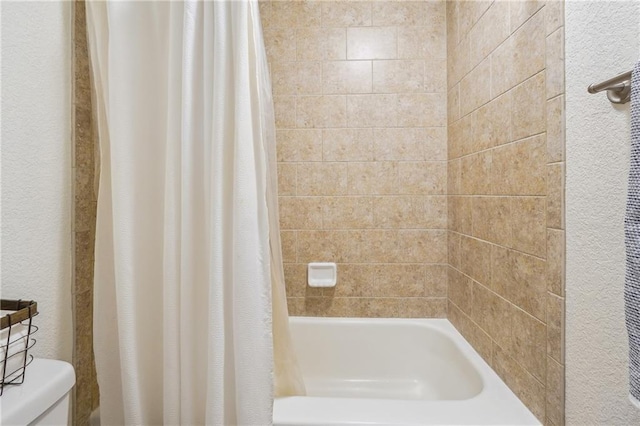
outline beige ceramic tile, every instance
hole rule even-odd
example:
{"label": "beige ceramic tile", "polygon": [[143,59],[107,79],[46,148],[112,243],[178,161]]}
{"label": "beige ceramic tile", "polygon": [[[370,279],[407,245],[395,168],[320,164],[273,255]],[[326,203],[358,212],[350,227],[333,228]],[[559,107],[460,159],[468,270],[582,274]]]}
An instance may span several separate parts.
{"label": "beige ceramic tile", "polygon": [[374,159],[374,151],[373,146],[374,134],[372,129],[324,129],[322,133],[323,140],[322,143],[324,161],[369,161]]}
{"label": "beige ceramic tile", "polygon": [[453,232],[448,232],[448,264],[453,267],[459,269],[460,267],[460,262],[461,240],[461,234]]}
{"label": "beige ceramic tile", "polygon": [[347,59],[362,59],[366,60],[379,59],[395,59],[397,56],[397,31],[396,27],[351,27],[347,29]]}
{"label": "beige ceramic tile", "polygon": [[447,119],[448,117],[448,124],[451,125],[460,118],[460,85],[456,84],[453,88],[450,88],[447,96],[448,106]]}
{"label": "beige ceramic tile", "polygon": [[307,284],[307,264],[302,264],[289,263],[284,265],[285,284],[287,297],[318,297],[322,295],[322,289],[310,287]]}
{"label": "beige ceramic tile", "polygon": [[336,27],[363,26],[370,26],[372,21],[371,16],[371,3],[365,1],[361,2],[347,1],[322,1],[322,22],[323,26]]}
{"label": "beige ceramic tile", "polygon": [[463,95],[460,102],[461,115],[465,115],[475,110],[486,103],[491,99],[491,60],[488,58],[484,60],[467,75],[462,80],[460,84],[460,90]]}
{"label": "beige ceramic tile", "polygon": [[432,93],[441,93],[445,91],[447,80],[447,76],[446,72],[447,66],[447,62],[445,58],[432,58],[424,60],[424,91]]}
{"label": "beige ceramic tile", "polygon": [[474,281],[473,288],[472,319],[477,324],[498,344],[502,346],[506,346],[510,344],[513,338],[512,333],[513,320],[512,319],[512,305],[506,300],[482,285]]}
{"label": "beige ceramic tile", "polygon": [[279,203],[280,223],[281,229],[285,230],[290,229],[322,229],[322,199],[318,197],[279,197]]}
{"label": "beige ceramic tile", "polygon": [[489,285],[491,278],[491,244],[478,239],[462,236],[461,241],[461,271],[475,280],[485,285]]}
{"label": "beige ceramic tile", "polygon": [[322,63],[318,61],[304,61],[296,63],[296,92],[300,95],[307,95],[322,94]]}
{"label": "beige ceramic tile", "polygon": [[512,320],[513,332],[512,346],[510,351],[513,358],[539,381],[544,384],[546,375],[546,346],[547,332],[545,324],[522,310],[517,308],[513,308]]}
{"label": "beige ceramic tile", "polygon": [[323,64],[323,93],[329,94],[371,93],[372,89],[372,66],[371,61],[330,61]]}
{"label": "beige ceramic tile", "polygon": [[564,66],[564,28],[560,28],[547,37],[546,42],[546,95],[548,99],[564,93],[564,81],[565,77]]}
{"label": "beige ceramic tile", "polygon": [[297,26],[296,17],[297,19],[296,3],[288,1],[271,1],[271,13],[269,16],[269,26],[273,27],[292,28]]}
{"label": "beige ceramic tile", "polygon": [[297,92],[297,68],[295,62],[282,62],[276,61],[271,64],[271,78],[273,93],[275,95],[295,95]]}
{"label": "beige ceramic tile", "polygon": [[491,362],[492,354],[492,341],[489,335],[487,334],[453,303],[449,302],[448,307],[448,318],[455,327],[483,358],[487,363]]}
{"label": "beige ceramic tile", "polygon": [[93,232],[95,231],[97,203],[91,199],[85,198],[78,198],[75,202],[75,220],[73,224],[73,231],[78,232],[90,231]]}
{"label": "beige ceramic tile", "polygon": [[473,308],[473,281],[461,272],[451,267],[448,270],[448,297],[460,310],[470,316]]}
{"label": "beige ceramic tile", "polygon": [[425,62],[421,60],[387,60],[385,61],[373,61],[373,92],[378,93],[424,92],[425,70]]}
{"label": "beige ceramic tile", "polygon": [[74,189],[73,195],[75,200],[84,199],[94,201],[94,187],[95,183],[94,181],[96,173],[95,168],[83,167],[74,167],[75,174]]}
{"label": "beige ceramic tile", "polygon": [[[447,299],[444,297],[440,298],[417,298],[405,299],[406,302],[402,303],[401,310],[404,316],[404,309],[405,303],[409,309],[406,316],[411,317],[421,315],[420,317],[429,318],[447,318]],[[410,309],[418,303],[417,310]]]}
{"label": "beige ceramic tile", "polygon": [[399,126],[412,127],[429,127],[446,126],[447,121],[446,116],[446,93],[441,93],[407,94],[397,94],[397,100],[398,104],[397,111],[397,122]]}
{"label": "beige ceramic tile", "polygon": [[294,28],[264,28],[264,36],[266,52],[270,62],[279,61],[292,61],[296,59],[296,32]]}
{"label": "beige ceramic tile", "polygon": [[546,131],[546,101],[544,93],[545,77],[545,72],[538,74],[517,87],[513,91],[513,100],[511,112],[511,130],[513,139],[517,140]]}
{"label": "beige ceramic tile", "polygon": [[547,317],[546,321],[547,325],[547,355],[560,363],[564,363],[564,299],[550,293],[548,293],[547,300]]}
{"label": "beige ceramic tile", "polygon": [[296,170],[297,166],[293,163],[278,163],[277,167],[278,169],[278,194],[283,196],[287,196],[296,195]]}
{"label": "beige ceramic tile", "polygon": [[260,18],[263,29],[273,27],[272,21],[273,21],[271,14],[271,1],[267,0],[258,2]]}
{"label": "beige ceramic tile", "polygon": [[395,230],[364,230],[360,231],[351,231],[349,234],[350,242],[357,250],[357,263],[391,263],[406,262],[417,263],[421,261],[403,260],[399,238],[399,231]]}
{"label": "beige ceramic tile", "polygon": [[474,115],[472,114],[463,116],[456,124],[459,126],[454,125],[454,133],[453,135],[455,139],[452,142],[454,152],[453,153],[452,158],[458,157],[474,153],[475,143],[473,137],[473,121]]}
{"label": "beige ceramic tile", "polygon": [[305,299],[302,297],[288,297],[287,300],[288,314],[291,316],[303,316],[305,313]]}
{"label": "beige ceramic tile", "polygon": [[546,235],[546,199],[543,197],[512,197],[511,202],[512,228],[512,247],[520,251],[540,257],[545,258],[547,242]]}
{"label": "beige ceramic tile", "polygon": [[494,51],[491,56],[492,76],[492,96],[497,96],[529,78],[545,68],[545,50],[546,46],[544,22],[544,16],[541,12],[529,20]]}
{"label": "beige ceramic tile", "polygon": [[512,219],[510,201],[508,197],[473,197],[472,220],[473,236],[480,239],[507,246],[511,245],[512,239]]}
{"label": "beige ceramic tile", "polygon": [[[470,51],[470,41],[468,36],[464,36],[460,43],[450,55],[447,59],[448,63],[447,81],[448,83],[447,87],[450,88],[456,84],[471,70]],[[502,68],[500,72],[504,72],[506,68]],[[492,72],[494,72],[493,64],[492,66]],[[492,79],[492,85],[493,83],[493,77]]]}
{"label": "beige ceramic tile", "polygon": [[375,283],[372,289],[371,295],[377,297],[414,297],[423,296],[424,292],[425,278],[425,269],[424,265],[416,264],[379,264],[375,266]]}
{"label": "beige ceramic tile", "polygon": [[472,233],[472,197],[455,197],[449,196],[448,201],[449,229],[461,233],[469,235]]}
{"label": "beige ceramic tile", "polygon": [[547,190],[547,178],[544,165],[546,161],[546,143],[544,135],[540,135],[515,143],[505,145],[493,150],[492,167],[491,171],[492,193],[499,195],[544,195]]}
{"label": "beige ceramic tile", "polygon": [[399,184],[398,193],[403,194],[444,195],[446,190],[447,182],[447,172],[446,168],[447,164],[444,160],[437,162],[401,162],[397,163],[398,177]]}
{"label": "beige ceramic tile", "polygon": [[277,152],[278,161],[283,162],[308,161],[322,161],[322,131],[313,129],[293,129],[291,130],[276,130]]}
{"label": "beige ceramic tile", "polygon": [[398,262],[415,263],[445,263],[447,260],[447,230],[410,230],[406,229],[397,231],[397,235],[399,247]]}
{"label": "beige ceramic tile", "polygon": [[547,166],[548,193],[547,200],[547,226],[551,228],[560,229],[564,229],[564,173],[564,163],[556,163]]}
{"label": "beige ceramic tile", "polygon": [[497,245],[493,245],[491,248],[491,280],[488,286],[491,290],[503,297],[508,299],[508,294],[509,288],[512,284],[513,271],[512,266],[512,255],[510,250],[504,247]]}
{"label": "beige ceramic tile", "polygon": [[461,36],[469,33],[472,28],[480,19],[491,4],[493,2],[486,0],[476,0],[472,1],[464,1],[460,2],[459,13],[459,29]]}
{"label": "beige ceramic tile", "polygon": [[490,181],[492,162],[492,151],[484,151],[477,154],[466,156],[461,159],[461,175],[460,188],[462,194],[476,195],[491,194],[491,179]]}
{"label": "beige ceramic tile", "polygon": [[560,161],[564,161],[565,155],[565,100],[564,96],[559,96],[547,101],[546,120],[547,144],[547,161],[551,163]]}
{"label": "beige ceramic tile", "polygon": [[[374,152],[375,159],[380,161],[384,160],[388,161],[399,160],[425,160],[423,145],[427,144],[427,129],[421,128],[381,128],[373,130]],[[439,141],[433,141],[434,145],[440,143]]]}
{"label": "beige ceramic tile", "polygon": [[507,289],[507,297],[518,306],[532,315],[536,317],[541,321],[545,321],[546,316],[545,290],[546,285],[545,280],[545,262],[537,258],[513,251],[509,251],[509,259],[508,268],[510,269],[511,277],[510,283]]}
{"label": "beige ceramic tile", "polygon": [[348,190],[350,194],[374,195],[377,194],[396,194],[398,186],[398,164],[394,162],[350,162],[348,165]]}
{"label": "beige ceramic tile", "polygon": [[478,64],[485,58],[510,35],[509,22],[509,2],[505,1],[498,1],[493,3],[470,31],[470,56],[472,67]]}
{"label": "beige ceramic tile", "polygon": [[548,228],[547,231],[547,290],[559,296],[564,296],[565,266],[565,236],[564,231],[555,229]]}
{"label": "beige ceramic tile", "polygon": [[345,240],[349,237],[348,231],[300,231],[297,233],[298,251],[298,261],[302,263],[317,262],[325,262],[350,263],[353,259],[357,259],[358,253],[350,250],[349,240]]}
{"label": "beige ceramic tile", "polygon": [[472,143],[472,151],[478,151],[506,143],[511,141],[511,133],[510,129],[511,123],[510,113],[512,100],[509,92],[495,99],[473,112],[472,119],[473,132]]}
{"label": "beige ceramic tile", "polygon": [[447,42],[447,51],[453,51],[457,47],[459,40],[459,10],[460,2],[445,2],[446,14]]}
{"label": "beige ceramic tile", "polygon": [[278,0],[270,2],[272,5],[270,19],[272,26],[288,28],[293,27],[301,27],[318,26],[321,22],[321,3],[314,1],[289,1]]}
{"label": "beige ceramic tile", "polygon": [[362,303],[362,309],[367,317],[380,318],[394,318],[399,316],[399,311],[400,299],[394,298],[387,298],[379,297],[377,298],[365,298],[361,299]]}
{"label": "beige ceramic tile", "polygon": [[547,370],[546,393],[546,416],[548,424],[561,425],[565,425],[565,370],[563,366],[551,358],[547,358]]}
{"label": "beige ceramic tile", "polygon": [[356,298],[347,298],[339,297],[333,298],[325,296],[325,309],[323,315],[333,317],[359,317],[363,316],[362,299]]}
{"label": "beige ceramic tile", "polygon": [[447,195],[458,195],[460,192],[460,160],[456,159],[457,160],[452,160],[447,163]]}
{"label": "beige ceramic tile", "polygon": [[448,276],[448,265],[440,264],[442,265],[425,265],[425,275],[424,296],[434,298],[438,297],[447,298]]}
{"label": "beige ceramic tile", "polygon": [[297,192],[299,196],[310,195],[345,195],[347,192],[347,163],[338,163],[325,162],[321,163],[298,163],[297,174]]}
{"label": "beige ceramic tile", "polygon": [[383,1],[374,1],[372,5],[373,26],[412,26],[424,24],[426,17],[426,2],[414,1],[405,2]]}
{"label": "beige ceramic tile", "polygon": [[495,344],[493,346],[492,361],[491,365],[496,372],[533,413],[538,418],[544,418],[545,410],[545,386],[532,375],[524,369],[502,348]]}
{"label": "beige ceramic tile", "polygon": [[546,32],[547,34],[551,34],[557,29],[564,25],[564,0],[547,0],[545,10]]}
{"label": "beige ceramic tile", "polygon": [[274,107],[276,128],[280,129],[285,128],[296,128],[296,96],[274,96]]}
{"label": "beige ceramic tile", "polygon": [[376,228],[387,228],[400,229],[404,228],[441,229],[445,229],[447,224],[447,212],[446,197],[442,196],[385,196],[374,198],[374,223]]}
{"label": "beige ceramic tile", "polygon": [[345,96],[334,95],[330,96],[300,96],[297,98],[296,119],[296,126],[300,128],[317,128],[340,127],[346,127],[346,101]]}
{"label": "beige ceramic tile", "polygon": [[[510,9],[510,13],[511,31],[513,32],[529,19],[532,16],[545,5],[545,0],[518,0],[520,1],[511,2]],[[537,16],[540,20],[544,22],[544,13],[540,12]]]}
{"label": "beige ceramic tile", "polygon": [[347,97],[347,105],[348,127],[395,127],[398,122],[398,104],[397,95],[393,94],[381,94],[379,95],[353,95]]}
{"label": "beige ceramic tile", "polygon": [[323,200],[322,206],[323,224],[323,229],[360,229],[373,227],[374,223],[374,199],[371,197],[328,197]]}
{"label": "beige ceramic tile", "polygon": [[310,27],[306,28],[300,28],[296,30],[297,60],[342,60],[346,59],[346,30],[343,28],[331,28]]}
{"label": "beige ceramic tile", "polygon": [[84,231],[82,232],[74,232],[74,290],[74,295],[93,290],[94,240],[94,234],[90,231]]}
{"label": "beige ceramic tile", "polygon": [[402,27],[398,27],[397,42],[398,58],[403,59],[424,59],[429,60],[446,58],[446,30],[444,21],[436,23],[432,26]]}
{"label": "beige ceramic tile", "polygon": [[[89,101],[75,106],[75,127],[73,136],[74,140],[73,149],[72,166],[78,168],[83,168],[89,170],[94,170],[95,166],[96,147],[94,143],[95,136],[93,132],[92,113]],[[88,102],[88,106],[83,105]],[[89,97],[91,92],[89,90]]]}
{"label": "beige ceramic tile", "polygon": [[515,251],[496,246],[492,247],[491,273],[492,277],[491,284],[492,289],[541,321],[546,321],[546,284],[545,280],[546,270],[546,264],[544,260]]}
{"label": "beige ceramic tile", "polygon": [[323,289],[324,293],[336,297],[362,297],[371,295],[375,280],[375,271],[376,265],[370,264],[341,264],[337,266],[338,270],[338,277],[339,283],[333,289]]}
{"label": "beige ceramic tile", "polygon": [[295,231],[291,231],[281,230],[280,234],[281,238],[281,242],[283,258],[283,263],[295,263],[297,259],[296,248],[296,235]]}

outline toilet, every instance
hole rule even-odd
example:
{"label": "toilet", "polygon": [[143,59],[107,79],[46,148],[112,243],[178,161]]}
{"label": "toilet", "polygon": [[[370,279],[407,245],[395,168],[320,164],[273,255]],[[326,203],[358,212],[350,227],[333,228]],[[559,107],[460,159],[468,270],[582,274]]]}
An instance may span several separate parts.
{"label": "toilet", "polygon": [[5,426],[13,425],[28,426],[61,426],[70,424],[70,392],[75,383],[75,375],[73,367],[67,362],[45,359],[34,359],[27,368],[24,383],[20,385],[12,385],[6,386],[0,399],[0,425]]}

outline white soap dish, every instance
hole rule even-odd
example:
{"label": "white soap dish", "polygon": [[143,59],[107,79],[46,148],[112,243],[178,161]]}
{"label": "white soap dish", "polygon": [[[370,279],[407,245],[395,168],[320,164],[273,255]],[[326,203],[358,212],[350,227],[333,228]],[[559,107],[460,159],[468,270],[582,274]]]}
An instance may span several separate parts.
{"label": "white soap dish", "polygon": [[335,287],[337,280],[337,263],[321,262],[308,263],[308,285],[311,287]]}

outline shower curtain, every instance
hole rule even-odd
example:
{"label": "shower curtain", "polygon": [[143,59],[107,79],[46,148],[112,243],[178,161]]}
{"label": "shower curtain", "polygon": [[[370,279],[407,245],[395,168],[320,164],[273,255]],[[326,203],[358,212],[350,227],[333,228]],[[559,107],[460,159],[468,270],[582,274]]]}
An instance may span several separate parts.
{"label": "shower curtain", "polygon": [[87,22],[101,163],[97,212],[94,299],[94,348],[100,393],[101,419],[104,425],[270,425],[273,396],[305,393],[292,349],[288,326],[278,222],[273,105],[257,3],[246,1],[184,2],[88,1]]}

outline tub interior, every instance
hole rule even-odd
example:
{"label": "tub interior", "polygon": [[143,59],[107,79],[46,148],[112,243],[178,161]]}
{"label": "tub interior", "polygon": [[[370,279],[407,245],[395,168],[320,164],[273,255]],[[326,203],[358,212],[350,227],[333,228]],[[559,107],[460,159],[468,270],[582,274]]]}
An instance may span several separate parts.
{"label": "tub interior", "polygon": [[395,399],[412,400],[463,400],[472,398],[482,391],[483,383],[480,375],[451,338],[436,328],[416,323],[389,323],[358,319],[346,320],[291,318],[291,333],[306,386],[308,396],[327,397]]}

